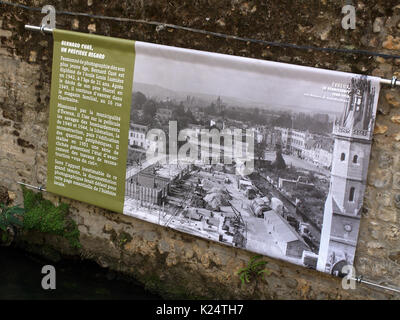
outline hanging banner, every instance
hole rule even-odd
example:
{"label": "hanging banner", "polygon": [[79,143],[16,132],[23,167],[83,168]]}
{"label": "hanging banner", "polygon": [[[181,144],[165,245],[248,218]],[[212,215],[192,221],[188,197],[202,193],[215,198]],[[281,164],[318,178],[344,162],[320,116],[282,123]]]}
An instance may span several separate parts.
{"label": "hanging banner", "polygon": [[71,32],[54,29],[54,40],[48,147],[48,168],[47,187],[48,191],[93,204],[118,212],[122,212],[124,199],[125,179],[125,169],[128,145],[129,118],[135,53],[134,42],[120,39]]}
{"label": "hanging banner", "polygon": [[58,30],[54,30],[53,73],[52,77],[47,190],[51,192],[201,237],[337,275],[341,274],[343,266],[353,264],[358,235],[376,111],[380,87],[378,78],[246,58]]}

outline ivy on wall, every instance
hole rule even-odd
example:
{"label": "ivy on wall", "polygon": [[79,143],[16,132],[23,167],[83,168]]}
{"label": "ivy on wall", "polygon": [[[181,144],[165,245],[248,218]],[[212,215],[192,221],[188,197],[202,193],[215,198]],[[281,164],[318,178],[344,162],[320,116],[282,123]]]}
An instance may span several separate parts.
{"label": "ivy on wall", "polygon": [[23,187],[23,192],[25,213],[23,223],[23,228],[29,230],[36,230],[45,233],[55,234],[63,237],[67,239],[73,248],[80,248],[81,246],[79,239],[80,232],[78,230],[76,222],[69,217],[69,204],[61,203],[56,207],[51,201],[44,199],[42,193],[36,193]]}

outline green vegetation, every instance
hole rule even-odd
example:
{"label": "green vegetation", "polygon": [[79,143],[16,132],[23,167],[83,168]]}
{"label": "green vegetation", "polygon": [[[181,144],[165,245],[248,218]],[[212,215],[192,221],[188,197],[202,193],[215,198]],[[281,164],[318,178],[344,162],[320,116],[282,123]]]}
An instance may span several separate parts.
{"label": "green vegetation", "polygon": [[22,220],[19,218],[22,217],[24,213],[24,209],[17,206],[9,207],[1,203],[0,204],[0,229],[3,231],[7,231],[7,228],[13,226],[17,227],[18,226],[22,226]]}
{"label": "green vegetation", "polygon": [[45,233],[55,234],[63,237],[67,239],[73,248],[80,248],[79,236],[80,234],[76,223],[69,216],[69,206],[61,202],[59,206],[55,206],[51,201],[44,199],[42,193],[35,193],[23,187],[23,191],[25,212],[23,223],[23,228],[29,230],[36,230]]}
{"label": "green vegetation", "polygon": [[265,268],[265,267],[268,262],[267,261],[259,260],[263,257],[260,255],[256,255],[251,258],[249,262],[247,267],[243,268],[240,269],[237,273],[239,276],[242,282],[242,284],[249,283],[254,280],[256,281],[264,274],[270,275],[270,271],[266,269]]}
{"label": "green vegetation", "polygon": [[0,242],[8,246],[13,241],[15,234],[14,228],[17,227],[22,226],[22,217],[24,213],[24,209],[16,206],[9,207],[2,203],[0,203]]}

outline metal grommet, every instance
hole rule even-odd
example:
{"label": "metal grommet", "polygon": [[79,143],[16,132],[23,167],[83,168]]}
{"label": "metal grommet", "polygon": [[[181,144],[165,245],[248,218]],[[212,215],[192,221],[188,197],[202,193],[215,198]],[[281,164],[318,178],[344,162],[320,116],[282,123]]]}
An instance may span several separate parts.
{"label": "metal grommet", "polygon": [[160,24],[156,26],[156,32],[159,32],[165,29],[165,24]]}
{"label": "metal grommet", "polygon": [[391,86],[393,89],[396,85],[397,81],[397,77],[395,76],[393,76],[391,82]]}

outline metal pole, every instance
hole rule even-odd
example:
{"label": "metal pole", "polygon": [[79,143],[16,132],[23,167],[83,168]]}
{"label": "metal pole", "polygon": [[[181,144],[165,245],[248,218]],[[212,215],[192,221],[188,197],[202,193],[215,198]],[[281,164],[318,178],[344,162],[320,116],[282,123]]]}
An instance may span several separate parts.
{"label": "metal pole", "polygon": [[19,184],[25,186],[29,188],[34,189],[41,191],[46,191],[46,190],[43,186],[39,186],[39,187],[28,184],[21,182],[16,182]]}
{"label": "metal pole", "polygon": [[43,27],[39,26],[25,25],[25,29],[27,30],[34,31],[40,31],[46,33],[52,34],[53,33],[53,29]]}
{"label": "metal pole", "polygon": [[367,285],[373,286],[378,288],[390,291],[398,293],[400,293],[400,289],[381,285],[367,280],[363,280],[363,277],[361,276],[357,276],[359,277],[353,278],[351,279],[354,280],[358,283],[363,283]]}
{"label": "metal pole", "polygon": [[396,76],[393,76],[391,80],[387,79],[381,79],[380,82],[381,84],[390,85],[393,87],[398,86],[400,86],[400,80],[399,82]]}
{"label": "metal pole", "polygon": [[[27,30],[34,31],[40,31],[46,33],[52,34],[53,33],[53,29],[41,27],[39,26],[25,25],[25,29]],[[382,79],[381,78],[380,83],[386,85],[391,85],[392,87],[399,86],[400,86],[400,81],[397,81],[397,77],[393,77],[392,79]],[[178,168],[178,164],[177,162],[177,166]]]}

